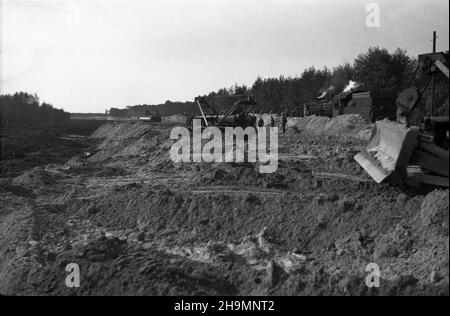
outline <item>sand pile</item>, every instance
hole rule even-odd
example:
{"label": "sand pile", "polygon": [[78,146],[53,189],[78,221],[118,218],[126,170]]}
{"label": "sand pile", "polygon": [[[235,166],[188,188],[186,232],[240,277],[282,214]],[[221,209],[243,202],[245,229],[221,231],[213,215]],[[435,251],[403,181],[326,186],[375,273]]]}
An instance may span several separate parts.
{"label": "sand pile", "polygon": [[102,139],[103,141],[98,147],[98,152],[97,152],[87,160],[93,162],[98,162],[113,158],[124,157],[141,156],[153,150],[161,143],[160,134],[151,129],[151,126],[142,122],[135,122],[131,123],[109,123],[102,126],[95,132],[91,136],[91,138],[98,139]]}
{"label": "sand pile", "polygon": [[145,133],[146,130],[150,130],[150,126],[142,122],[113,122],[102,125],[89,137],[94,139],[117,140],[126,139],[132,137],[136,137]]}
{"label": "sand pile", "polygon": [[169,130],[163,131],[154,129],[152,125],[141,122],[133,122],[135,123],[106,124],[98,129],[90,138],[99,138],[103,140],[98,146],[98,151],[93,154],[88,160],[90,162],[108,162],[116,168],[122,168],[126,166],[139,166],[136,170],[140,172],[155,171],[168,171],[175,168],[170,158],[170,149],[173,143],[169,136]]}
{"label": "sand pile", "polygon": [[59,180],[60,176],[57,174],[49,172],[40,167],[37,167],[32,169],[25,172],[19,176],[13,178],[12,184],[16,186],[20,186],[26,188],[35,188],[45,186],[50,186],[54,184]]}
{"label": "sand pile", "polygon": [[424,200],[421,206],[419,218],[421,223],[423,227],[428,228],[428,232],[433,232],[440,231],[440,232],[448,235],[449,223],[449,190],[435,190],[427,195]]}
{"label": "sand pile", "polygon": [[343,115],[332,118],[316,116],[315,115],[302,118],[288,118],[287,126],[295,129],[299,131],[307,131],[316,134],[326,134],[331,135],[352,134],[357,136],[360,131],[368,128],[370,124],[366,123],[362,117],[356,114],[351,114],[347,115]]}
{"label": "sand pile", "polygon": [[162,122],[165,123],[182,124],[186,124],[186,116],[182,115],[174,115],[172,116],[168,116],[162,117]]}
{"label": "sand pile", "polygon": [[423,197],[416,197],[407,202],[408,198],[402,194],[397,197],[397,204],[401,207],[410,207],[413,211],[410,217],[404,217],[398,224],[393,224],[387,232],[381,234],[375,239],[373,256],[374,262],[377,262],[384,267],[385,278],[392,279],[408,270],[413,271],[416,278],[433,283],[439,282],[446,278],[448,283],[448,249],[449,217],[448,202],[449,190],[436,190]]}

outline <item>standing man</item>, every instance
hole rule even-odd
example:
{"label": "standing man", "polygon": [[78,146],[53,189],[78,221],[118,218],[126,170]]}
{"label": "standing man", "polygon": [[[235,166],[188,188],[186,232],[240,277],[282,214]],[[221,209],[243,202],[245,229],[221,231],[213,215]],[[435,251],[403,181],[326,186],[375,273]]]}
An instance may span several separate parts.
{"label": "standing man", "polygon": [[264,127],[264,121],[262,117],[263,116],[260,116],[257,122],[257,127]]}
{"label": "standing man", "polygon": [[287,114],[284,112],[282,113],[281,122],[283,134],[285,134],[287,121]]}

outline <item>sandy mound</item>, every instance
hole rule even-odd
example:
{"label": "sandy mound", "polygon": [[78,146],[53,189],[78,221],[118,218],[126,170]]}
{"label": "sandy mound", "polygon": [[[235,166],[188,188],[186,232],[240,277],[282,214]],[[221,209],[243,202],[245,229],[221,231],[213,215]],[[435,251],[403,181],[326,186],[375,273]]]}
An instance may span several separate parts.
{"label": "sandy mound", "polygon": [[166,123],[181,124],[185,124],[186,122],[186,116],[182,115],[175,115],[171,116],[168,116],[162,117],[162,123]]}
{"label": "sandy mound", "polygon": [[60,176],[54,173],[51,173],[39,167],[37,167],[25,172],[19,176],[13,179],[12,184],[16,186],[21,186],[25,188],[34,188],[44,186],[49,186],[54,184],[59,180]]}
{"label": "sandy mound", "polygon": [[426,196],[421,206],[420,215],[420,219],[421,223],[424,227],[428,227],[438,229],[442,229],[445,231],[449,229],[449,190],[435,190]]}
{"label": "sandy mound", "polygon": [[109,123],[102,126],[95,132],[91,136],[91,138],[102,139],[103,141],[98,147],[98,152],[97,152],[87,160],[93,162],[100,162],[111,158],[139,156],[143,156],[147,153],[159,147],[163,140],[161,139],[162,135],[160,133],[153,131],[151,125],[142,122],[135,122],[131,123]]}
{"label": "sandy mound", "polygon": [[288,118],[287,126],[298,130],[299,131],[307,131],[316,134],[338,135],[348,133],[358,136],[359,132],[368,128],[371,126],[360,116],[356,114],[350,114],[348,115],[343,115],[332,118],[316,116],[315,115],[302,118]]}
{"label": "sandy mound", "polygon": [[151,129],[150,125],[143,122],[113,122],[102,125],[89,137],[94,139],[117,140],[121,140],[140,136],[144,134]]}

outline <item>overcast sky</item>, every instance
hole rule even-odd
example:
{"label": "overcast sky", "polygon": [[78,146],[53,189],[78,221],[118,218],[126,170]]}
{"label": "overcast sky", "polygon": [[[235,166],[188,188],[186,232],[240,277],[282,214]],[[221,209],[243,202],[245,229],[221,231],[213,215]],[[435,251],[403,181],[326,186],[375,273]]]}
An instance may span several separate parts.
{"label": "overcast sky", "polygon": [[[449,50],[449,0],[441,0],[202,0],[87,0],[83,1],[61,0],[1,0],[1,36],[0,93],[24,91],[38,94],[42,100],[72,112],[104,112],[106,108],[138,104],[155,104],[170,100],[192,100],[195,96],[238,83],[251,85],[257,76],[295,76],[311,65],[332,67],[352,60],[370,46],[382,46],[392,50],[398,47],[404,48],[412,55],[431,51],[432,30],[438,31],[438,50]],[[380,6],[380,28],[369,28],[366,24],[366,5],[373,2]]]}

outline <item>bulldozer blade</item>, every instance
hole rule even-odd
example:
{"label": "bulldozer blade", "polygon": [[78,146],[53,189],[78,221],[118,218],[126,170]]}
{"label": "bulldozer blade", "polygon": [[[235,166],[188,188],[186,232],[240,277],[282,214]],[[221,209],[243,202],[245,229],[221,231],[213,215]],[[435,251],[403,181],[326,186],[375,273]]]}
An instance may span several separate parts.
{"label": "bulldozer blade", "polygon": [[375,130],[369,143],[365,150],[357,154],[354,158],[369,175],[379,184],[386,179],[394,172],[399,172],[402,176],[406,176],[406,168],[413,152],[418,143],[418,138],[419,132],[417,128],[407,128],[405,125],[385,119],[386,120],[376,122]]}
{"label": "bulldozer blade", "polygon": [[390,173],[385,170],[386,169],[381,168],[379,163],[366,151],[361,151],[363,152],[358,153],[354,158],[373,179],[378,183],[380,183],[390,175]]}

